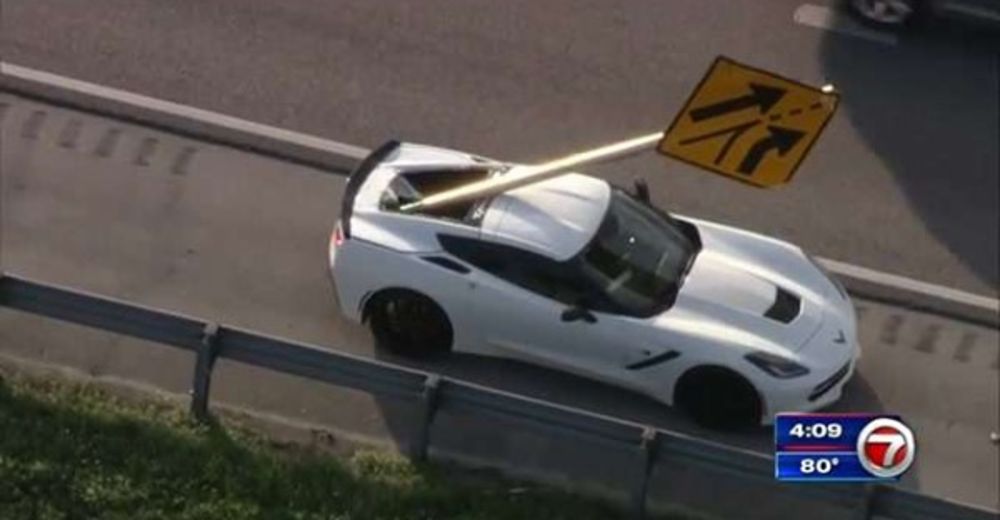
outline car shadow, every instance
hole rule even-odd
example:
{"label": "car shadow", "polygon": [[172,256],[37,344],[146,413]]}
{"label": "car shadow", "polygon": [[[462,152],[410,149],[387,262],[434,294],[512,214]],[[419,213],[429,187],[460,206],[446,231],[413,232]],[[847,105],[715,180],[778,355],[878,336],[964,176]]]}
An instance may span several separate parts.
{"label": "car shadow", "polygon": [[[982,291],[995,292],[998,281],[998,245],[1000,154],[1000,31],[946,20],[929,20],[913,31],[900,36],[898,46],[888,47],[827,31],[820,48],[820,62],[826,78],[842,93],[839,117],[846,118],[874,155],[880,159],[928,231],[981,281]],[[864,164],[848,164],[853,169],[865,168]],[[899,251],[901,258],[909,252]]]}

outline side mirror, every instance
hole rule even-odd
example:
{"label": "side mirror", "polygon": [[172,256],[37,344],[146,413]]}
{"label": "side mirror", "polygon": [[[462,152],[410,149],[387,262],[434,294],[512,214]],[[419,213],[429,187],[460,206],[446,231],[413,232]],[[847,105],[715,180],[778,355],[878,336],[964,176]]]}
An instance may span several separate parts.
{"label": "side mirror", "polygon": [[568,308],[561,313],[561,320],[564,322],[572,322],[582,320],[587,323],[595,323],[597,320],[595,316],[587,309],[579,305],[575,305]]}
{"label": "side mirror", "polygon": [[651,203],[650,202],[650,197],[649,188],[647,182],[642,177],[636,177],[633,182],[635,194],[634,194],[636,198],[647,204]]}

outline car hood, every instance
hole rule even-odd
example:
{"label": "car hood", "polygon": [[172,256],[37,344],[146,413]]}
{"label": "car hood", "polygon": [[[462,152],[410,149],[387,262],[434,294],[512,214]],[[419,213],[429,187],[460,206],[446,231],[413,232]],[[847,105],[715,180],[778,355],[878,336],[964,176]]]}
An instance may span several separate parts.
{"label": "car hood", "polygon": [[717,224],[685,218],[696,226],[701,236],[702,247],[681,287],[674,304],[668,313],[690,322],[702,323],[704,329],[755,348],[776,351],[799,351],[822,326],[826,312],[836,294],[831,295],[832,284],[797,247],[769,237]]}

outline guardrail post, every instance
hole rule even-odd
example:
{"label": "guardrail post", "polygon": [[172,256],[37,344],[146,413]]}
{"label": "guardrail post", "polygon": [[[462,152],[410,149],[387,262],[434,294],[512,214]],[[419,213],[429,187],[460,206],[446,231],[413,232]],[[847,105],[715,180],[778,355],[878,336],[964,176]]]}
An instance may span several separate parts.
{"label": "guardrail post", "polygon": [[433,419],[437,409],[440,381],[440,376],[432,374],[425,379],[423,390],[421,397],[422,411],[419,423],[410,447],[410,455],[413,460],[422,462],[426,460],[429,443],[430,429]]}
{"label": "guardrail post", "polygon": [[856,519],[861,520],[871,520],[875,512],[876,506],[876,502],[881,489],[878,485],[869,483],[865,485],[857,511]]}
{"label": "guardrail post", "polygon": [[192,387],[191,414],[199,421],[204,422],[208,420],[208,401],[210,389],[212,372],[218,351],[217,341],[219,326],[215,323],[208,323],[203,330],[200,347],[197,352],[196,362]]}
{"label": "guardrail post", "polygon": [[639,465],[633,485],[631,500],[631,505],[633,516],[636,520],[641,520],[645,518],[648,484],[654,458],[659,442],[659,433],[651,427],[645,427],[643,431],[638,449]]}

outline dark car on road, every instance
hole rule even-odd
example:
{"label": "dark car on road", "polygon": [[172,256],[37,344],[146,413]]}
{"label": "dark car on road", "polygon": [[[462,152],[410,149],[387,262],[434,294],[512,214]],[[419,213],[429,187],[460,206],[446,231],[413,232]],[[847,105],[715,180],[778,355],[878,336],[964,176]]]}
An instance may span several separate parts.
{"label": "dark car on road", "polygon": [[854,13],[870,24],[891,28],[902,28],[927,15],[970,19],[990,23],[1000,27],[1000,0],[847,0],[848,5]]}

